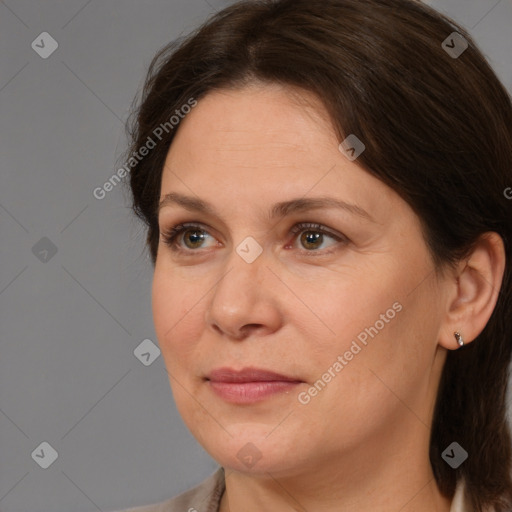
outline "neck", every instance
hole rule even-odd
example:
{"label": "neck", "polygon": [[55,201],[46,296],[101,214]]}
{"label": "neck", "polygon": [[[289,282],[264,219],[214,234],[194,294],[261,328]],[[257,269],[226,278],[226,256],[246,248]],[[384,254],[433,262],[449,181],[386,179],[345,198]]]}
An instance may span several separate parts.
{"label": "neck", "polygon": [[[329,460],[308,461],[307,467],[292,472],[271,470],[254,474],[243,473],[226,469],[226,489],[221,501],[220,512],[259,512],[264,509],[282,512],[314,511],[319,512],[360,512],[370,510],[381,512],[450,512],[451,500],[441,494],[434,478],[428,456],[428,431],[424,431],[422,442],[418,443],[417,432],[406,439],[401,438],[387,444],[381,438],[365,446],[364,455],[360,452],[336,454]],[[419,445],[424,457],[410,456],[418,452]]]}
{"label": "neck", "polygon": [[370,510],[382,512],[450,512],[451,500],[442,496],[435,482],[433,475],[425,480],[412,479],[405,485],[398,485],[394,481],[394,487],[389,487],[380,482],[373,485],[360,487],[358,492],[350,491],[343,493],[343,484],[334,489],[323,484],[317,486],[317,491],[313,493],[313,486],[309,485],[307,491],[290,482],[275,478],[268,474],[266,478],[261,478],[248,480],[239,474],[226,472],[226,490],[222,497],[219,512],[261,512],[261,510],[272,510],[278,512],[305,512],[315,510],[315,512],[359,512]]}

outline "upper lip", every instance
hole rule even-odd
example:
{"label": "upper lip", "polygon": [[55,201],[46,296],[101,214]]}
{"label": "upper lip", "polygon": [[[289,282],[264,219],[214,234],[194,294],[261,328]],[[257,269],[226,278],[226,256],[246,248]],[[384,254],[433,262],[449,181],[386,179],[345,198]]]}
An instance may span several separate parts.
{"label": "upper lip", "polygon": [[238,371],[227,367],[223,367],[211,371],[206,378],[211,381],[216,382],[238,383],[257,382],[284,381],[293,382],[300,382],[300,380],[294,377],[283,375],[269,370],[254,368],[244,368]]}

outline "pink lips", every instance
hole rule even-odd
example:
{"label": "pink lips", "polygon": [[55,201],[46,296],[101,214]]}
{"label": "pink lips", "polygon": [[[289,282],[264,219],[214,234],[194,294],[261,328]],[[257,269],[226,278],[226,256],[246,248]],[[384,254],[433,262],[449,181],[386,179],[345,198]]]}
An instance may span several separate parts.
{"label": "pink lips", "polygon": [[227,402],[240,404],[256,402],[280,392],[289,391],[302,382],[298,379],[273,372],[254,368],[247,368],[237,371],[230,368],[220,368],[212,371],[206,378],[212,390]]}

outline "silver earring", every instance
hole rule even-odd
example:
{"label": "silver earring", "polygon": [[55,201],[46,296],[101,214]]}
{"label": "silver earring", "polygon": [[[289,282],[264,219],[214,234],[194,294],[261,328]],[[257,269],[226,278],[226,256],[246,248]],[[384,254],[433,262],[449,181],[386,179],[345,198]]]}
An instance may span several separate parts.
{"label": "silver earring", "polygon": [[460,347],[462,347],[464,345],[464,341],[461,334],[458,332],[454,332],[454,335],[456,339],[459,346]]}

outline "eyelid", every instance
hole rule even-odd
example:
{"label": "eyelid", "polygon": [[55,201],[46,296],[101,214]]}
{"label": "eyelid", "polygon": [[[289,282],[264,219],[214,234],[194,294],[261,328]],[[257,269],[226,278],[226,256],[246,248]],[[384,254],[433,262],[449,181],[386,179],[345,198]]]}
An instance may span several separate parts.
{"label": "eyelid", "polygon": [[293,225],[289,232],[295,235],[299,233],[307,230],[320,232],[320,233],[325,234],[334,238],[340,241],[344,240],[348,240],[348,238],[342,234],[330,229],[323,225],[318,223],[304,222],[300,222]]}

